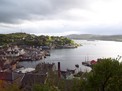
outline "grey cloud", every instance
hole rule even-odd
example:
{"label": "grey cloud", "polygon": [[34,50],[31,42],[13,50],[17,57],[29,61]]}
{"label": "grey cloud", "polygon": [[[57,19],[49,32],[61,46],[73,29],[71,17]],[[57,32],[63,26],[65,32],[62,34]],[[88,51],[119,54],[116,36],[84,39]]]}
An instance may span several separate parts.
{"label": "grey cloud", "polygon": [[23,20],[40,19],[44,19],[48,18],[47,19],[52,15],[54,15],[62,11],[66,11],[67,9],[74,8],[85,8],[86,6],[86,1],[90,1],[88,0],[0,0],[0,23],[19,23]]}

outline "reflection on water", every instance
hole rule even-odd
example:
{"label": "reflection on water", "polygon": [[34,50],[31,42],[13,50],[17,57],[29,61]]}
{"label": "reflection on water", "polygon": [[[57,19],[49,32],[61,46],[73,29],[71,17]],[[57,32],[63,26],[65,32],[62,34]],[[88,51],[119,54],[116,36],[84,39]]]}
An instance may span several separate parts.
{"label": "reflection on water", "polygon": [[59,49],[51,50],[51,56],[39,61],[31,62],[23,62],[19,64],[26,66],[24,67],[34,67],[39,63],[43,61],[51,63],[52,62],[56,63],[57,65],[57,62],[61,62],[61,68],[62,70],[71,69],[75,69],[75,64],[79,64],[80,68],[79,70],[89,70],[89,68],[82,65],[82,62],[86,60],[88,61],[93,60],[97,60],[97,58],[107,58],[109,57],[116,58],[118,54],[119,55],[121,56],[122,54],[121,48],[122,46],[122,42],[106,41],[94,41],[78,40],[74,40],[78,43],[82,44],[84,46],[77,47],[79,48],[71,49]]}

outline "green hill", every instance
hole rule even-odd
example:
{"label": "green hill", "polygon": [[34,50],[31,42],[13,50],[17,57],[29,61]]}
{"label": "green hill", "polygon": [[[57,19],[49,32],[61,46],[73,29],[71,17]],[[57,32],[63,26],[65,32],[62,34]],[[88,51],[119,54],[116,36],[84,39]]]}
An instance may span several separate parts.
{"label": "green hill", "polygon": [[37,46],[52,46],[50,47],[54,46],[52,47],[59,46],[70,45],[74,45],[75,44],[74,41],[71,40],[71,39],[61,36],[62,37],[56,36],[45,36],[43,35],[37,36],[33,34],[21,33],[12,33],[10,34],[0,34],[0,41],[1,39],[0,45],[5,45],[10,44],[15,45],[13,44],[18,45],[22,45]]}

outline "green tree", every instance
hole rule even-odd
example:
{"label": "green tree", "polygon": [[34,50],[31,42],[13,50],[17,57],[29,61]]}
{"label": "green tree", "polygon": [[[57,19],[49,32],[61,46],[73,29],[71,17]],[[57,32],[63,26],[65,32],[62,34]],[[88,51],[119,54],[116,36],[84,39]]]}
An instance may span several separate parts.
{"label": "green tree", "polygon": [[45,85],[41,85],[38,84],[34,85],[33,90],[34,91],[49,91],[50,87],[49,89],[49,86]]}
{"label": "green tree", "polygon": [[58,88],[57,88],[54,86],[50,86],[46,84],[40,85],[41,84],[37,84],[33,86],[33,90],[31,91],[59,91]]}
{"label": "green tree", "polygon": [[5,88],[0,87],[0,91],[22,91],[18,88],[20,87],[16,84],[11,84],[11,85],[4,87]]}
{"label": "green tree", "polygon": [[84,91],[122,91],[122,64],[118,62],[119,61],[114,59],[108,58],[110,59],[103,59],[99,62],[93,66],[92,70],[88,75],[86,78],[85,82]]}

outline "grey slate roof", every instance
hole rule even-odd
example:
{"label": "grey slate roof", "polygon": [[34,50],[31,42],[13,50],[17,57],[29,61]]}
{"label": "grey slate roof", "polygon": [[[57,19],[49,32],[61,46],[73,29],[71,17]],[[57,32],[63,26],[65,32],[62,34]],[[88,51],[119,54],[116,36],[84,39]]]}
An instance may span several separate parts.
{"label": "grey slate roof", "polygon": [[24,74],[21,74],[13,72],[0,72],[0,80],[9,81],[13,81],[22,76]]}
{"label": "grey slate roof", "polygon": [[21,82],[21,86],[24,87],[29,86],[33,86],[35,84],[44,84],[46,80],[47,76],[47,74],[38,74],[30,73],[26,73],[23,78]]}

